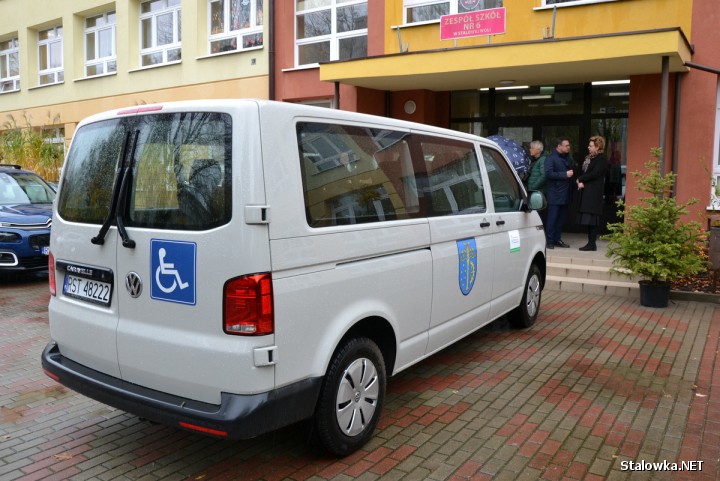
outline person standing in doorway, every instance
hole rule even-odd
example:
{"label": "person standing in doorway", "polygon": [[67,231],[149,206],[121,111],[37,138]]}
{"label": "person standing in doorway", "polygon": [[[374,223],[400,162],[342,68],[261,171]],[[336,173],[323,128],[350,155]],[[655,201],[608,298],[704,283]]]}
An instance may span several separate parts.
{"label": "person standing in doorway", "polygon": [[557,139],[555,150],[546,158],[544,167],[546,180],[547,198],[547,221],[545,226],[546,232],[546,247],[552,249],[557,246],[566,248],[571,247],[562,240],[561,236],[572,194],[572,178],[574,173],[570,156],[570,140],[566,137],[561,137]]}
{"label": "person standing in doorway", "polygon": [[603,198],[606,172],[608,166],[606,157],[604,153],[605,145],[605,139],[600,136],[594,136],[589,139],[588,153],[581,167],[576,180],[580,196],[579,212],[577,221],[581,225],[586,225],[588,229],[588,241],[586,245],[578,249],[582,251],[597,251],[596,241],[599,229],[602,223],[603,205]]}

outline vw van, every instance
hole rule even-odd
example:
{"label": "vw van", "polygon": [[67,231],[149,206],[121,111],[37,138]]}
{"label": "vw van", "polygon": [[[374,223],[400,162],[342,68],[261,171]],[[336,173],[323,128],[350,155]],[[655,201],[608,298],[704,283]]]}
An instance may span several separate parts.
{"label": "vw van", "polygon": [[504,315],[517,327],[529,327],[537,319],[546,272],[545,237],[537,210],[546,205],[539,192],[527,193],[498,145],[483,138],[419,124],[330,109],[259,100],[210,100],[146,105],[94,115],[78,124],[63,170],[54,210],[50,252],[50,340],[41,357],[45,372],[59,383],[101,402],[154,421],[218,437],[247,439],[305,419],[312,419],[313,432],[322,447],[338,456],[359,449],[371,436],[381,414],[387,379]]}

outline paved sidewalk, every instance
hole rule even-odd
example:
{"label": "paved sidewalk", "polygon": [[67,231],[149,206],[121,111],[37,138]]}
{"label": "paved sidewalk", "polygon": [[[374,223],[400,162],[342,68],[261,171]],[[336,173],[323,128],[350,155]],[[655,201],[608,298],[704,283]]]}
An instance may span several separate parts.
{"label": "paved sidewalk", "polygon": [[[48,300],[46,281],[15,283],[0,280],[0,481],[19,479],[276,480],[426,480],[602,480],[720,480],[720,308],[715,304],[691,301],[672,301],[667,309],[644,308],[635,300],[545,290],[539,322],[528,331],[511,330],[504,321],[497,322],[390,380],[384,414],[374,437],[365,449],[345,459],[328,458],[307,442],[305,427],[299,424],[250,441],[227,442],[152,424],[73,393],[41,374],[39,356],[49,337],[46,308]],[[673,472],[664,469],[676,467],[699,468],[698,462],[702,462],[702,470]]]}

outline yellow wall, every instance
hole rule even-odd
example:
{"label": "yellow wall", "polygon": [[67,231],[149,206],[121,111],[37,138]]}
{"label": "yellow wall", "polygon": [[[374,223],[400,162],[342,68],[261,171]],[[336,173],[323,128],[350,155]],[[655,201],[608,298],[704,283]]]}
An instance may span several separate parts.
{"label": "yellow wall", "polygon": [[[0,128],[12,117],[22,125],[26,117],[32,120],[33,125],[48,125],[48,119],[59,116],[60,120],[54,124],[66,127],[66,137],[70,138],[73,125],[86,116],[99,111],[135,104],[195,98],[249,97],[268,98],[268,25],[264,26],[264,48],[248,51],[209,56],[208,35],[208,0],[182,0],[182,63],[140,69],[139,48],[139,16],[140,0],[109,2],[103,0],[0,0],[0,41],[17,36],[20,44],[20,91],[0,94]],[[116,10],[117,73],[113,75],[91,78],[84,77],[84,18]],[[39,87],[38,74],[37,32],[42,29],[63,25],[63,56],[65,79],[62,84]]]}
{"label": "yellow wall", "polygon": [[[670,27],[681,27],[689,39],[691,32],[692,0],[621,0],[570,6],[558,6],[555,18],[555,38],[563,38],[647,30]],[[542,40],[544,31],[550,33],[553,22],[553,7],[541,7],[543,0],[504,0],[506,11],[506,34],[492,36],[489,41],[493,44],[535,40]],[[403,45],[407,44],[409,50],[414,52],[433,49],[454,48],[454,41],[440,41],[438,22],[420,26],[403,26],[400,32]],[[400,52],[397,30],[389,28],[403,25],[403,0],[385,0],[385,12],[387,31],[385,38],[385,54]],[[483,45],[488,43],[488,36],[457,40],[457,46]]]}

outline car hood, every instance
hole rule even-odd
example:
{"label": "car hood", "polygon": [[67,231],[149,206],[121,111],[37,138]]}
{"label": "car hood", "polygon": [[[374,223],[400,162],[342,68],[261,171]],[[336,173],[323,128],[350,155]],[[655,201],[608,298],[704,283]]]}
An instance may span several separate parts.
{"label": "car hood", "polygon": [[19,225],[26,224],[45,224],[52,216],[52,203],[45,204],[27,204],[5,205],[0,205],[0,223],[7,223]]}

